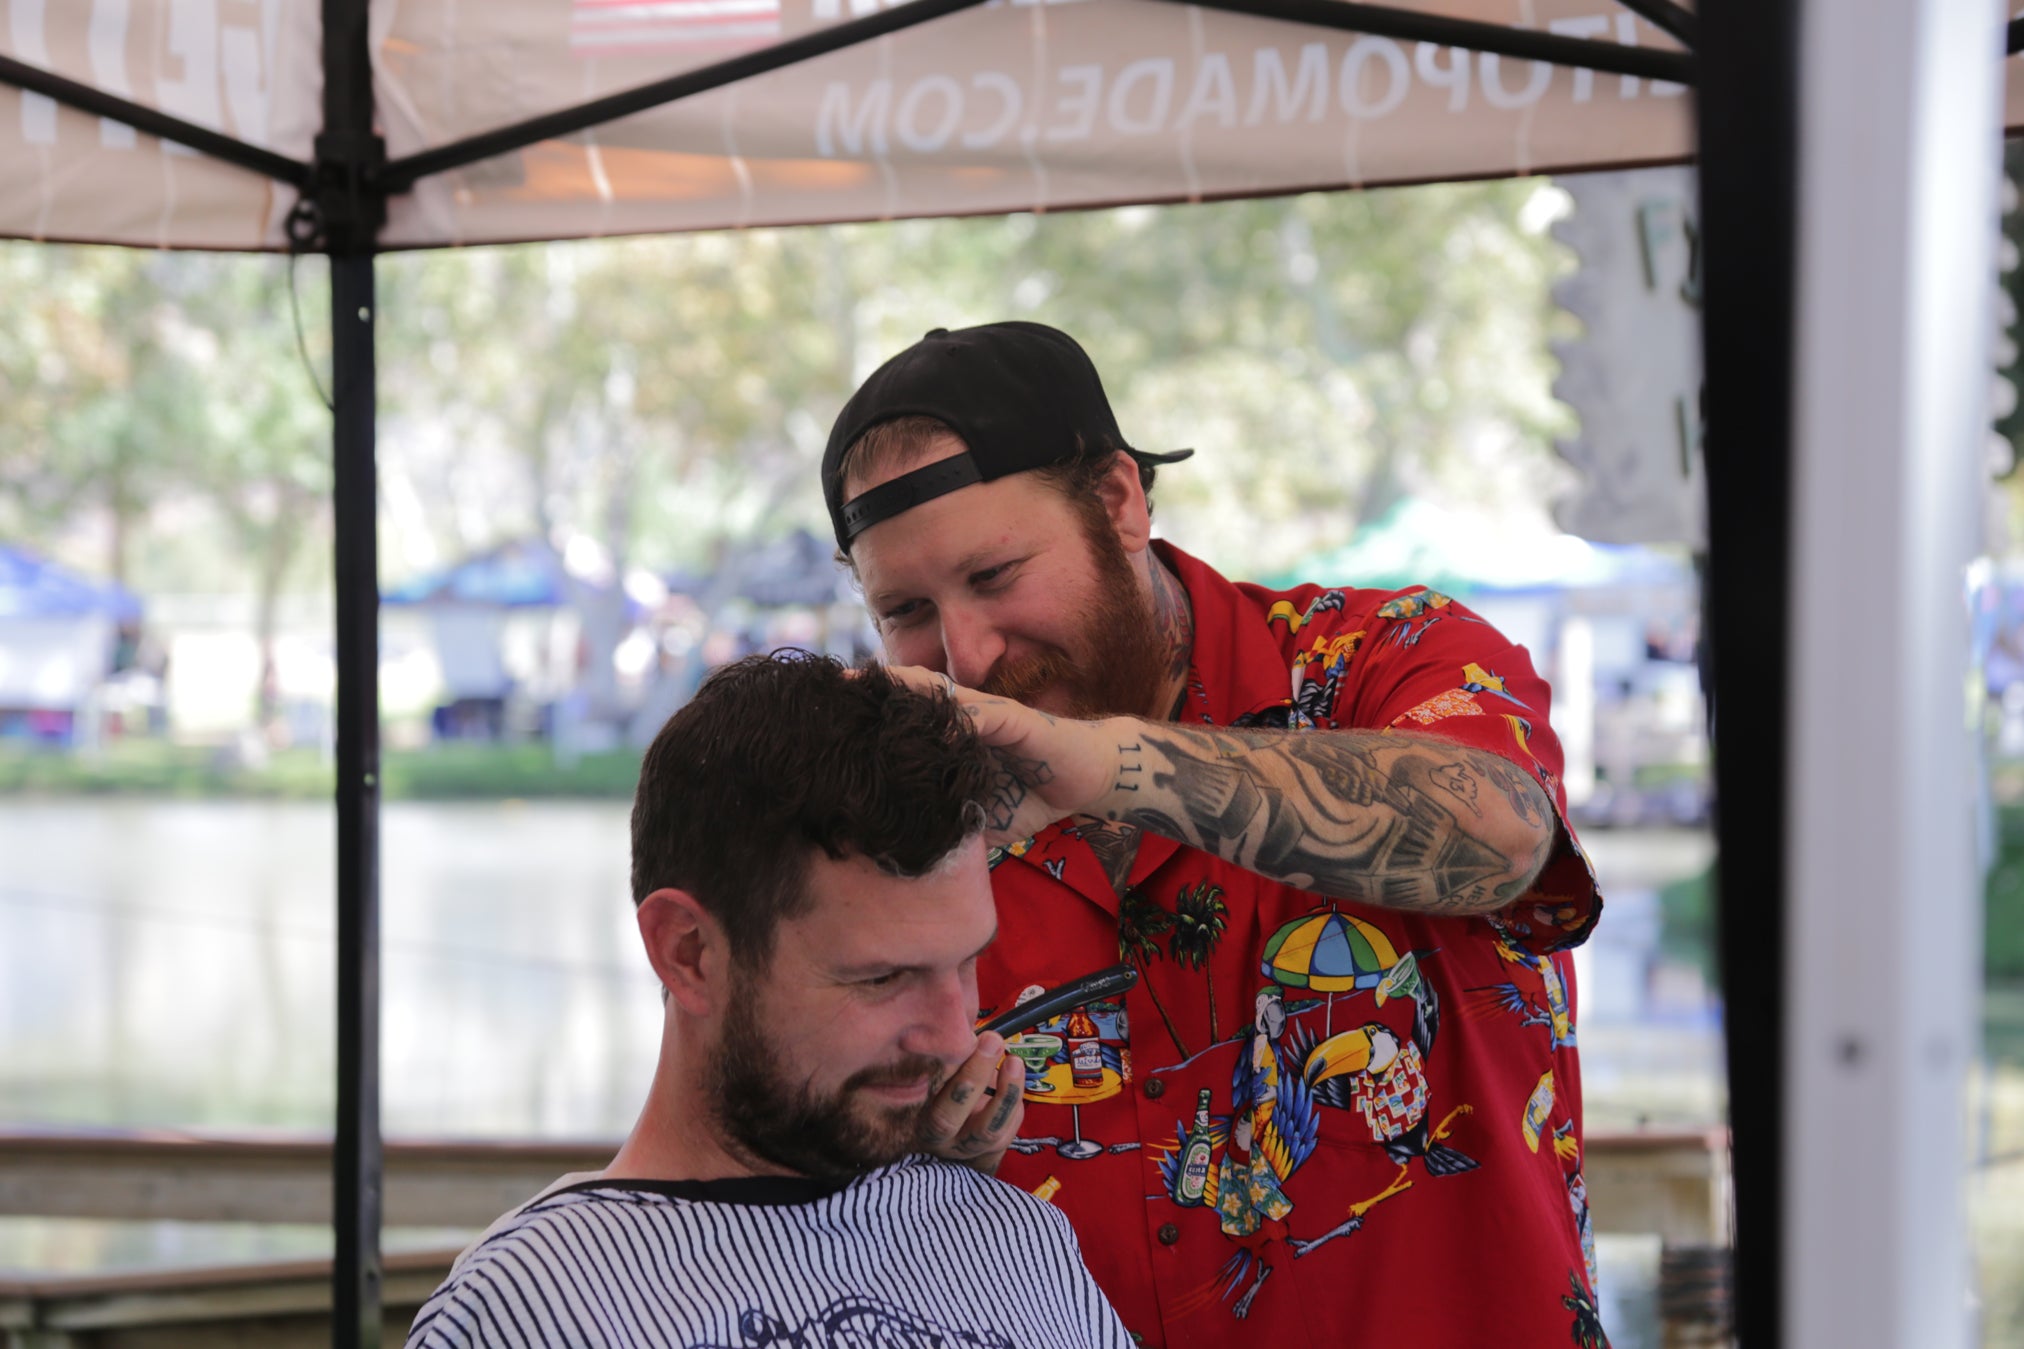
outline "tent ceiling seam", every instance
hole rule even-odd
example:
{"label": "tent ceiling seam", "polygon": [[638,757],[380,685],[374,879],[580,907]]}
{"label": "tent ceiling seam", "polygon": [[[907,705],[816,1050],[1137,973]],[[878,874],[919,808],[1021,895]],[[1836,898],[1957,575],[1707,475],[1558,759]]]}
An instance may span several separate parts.
{"label": "tent ceiling seam", "polygon": [[917,0],[659,81],[469,137],[392,161],[379,173],[379,188],[389,195],[408,191],[419,180],[558,137],[583,131],[843,49],[984,3],[980,0]]}

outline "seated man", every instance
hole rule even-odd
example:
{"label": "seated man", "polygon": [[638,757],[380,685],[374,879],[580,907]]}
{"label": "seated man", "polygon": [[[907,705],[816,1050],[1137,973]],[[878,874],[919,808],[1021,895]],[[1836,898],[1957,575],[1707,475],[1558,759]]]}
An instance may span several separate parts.
{"label": "seated man", "polygon": [[852,673],[826,658],[754,657],[718,671],[663,729],[645,756],[632,821],[632,883],[646,954],[664,988],[664,1030],[657,1070],[641,1116],[611,1165],[597,1177],[559,1185],[504,1219],[461,1258],[415,1320],[409,1345],[732,1346],[846,1343],[1127,1346],[1130,1338],[1086,1271],[1067,1221],[1048,1205],[973,1168],[923,1153],[998,1159],[1018,1125],[1021,1069],[996,1035],[976,1035],[976,964],[997,929],[981,832],[993,760],[948,697],[912,692],[877,669]]}

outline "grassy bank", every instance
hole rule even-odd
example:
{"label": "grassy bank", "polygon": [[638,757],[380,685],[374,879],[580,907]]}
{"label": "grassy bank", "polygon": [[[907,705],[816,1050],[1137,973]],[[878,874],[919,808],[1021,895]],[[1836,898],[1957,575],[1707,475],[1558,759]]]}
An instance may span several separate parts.
{"label": "grassy bank", "polygon": [[[325,799],[332,794],[335,772],[326,757],[315,750],[284,750],[251,763],[229,750],[124,740],[89,755],[0,746],[0,794],[104,796],[228,797],[274,799]],[[574,798],[629,799],[637,782],[639,758],[629,750],[586,755],[569,765],[559,765],[545,745],[453,744],[417,750],[389,750],[382,755],[383,795],[388,800],[466,800],[512,798]]]}

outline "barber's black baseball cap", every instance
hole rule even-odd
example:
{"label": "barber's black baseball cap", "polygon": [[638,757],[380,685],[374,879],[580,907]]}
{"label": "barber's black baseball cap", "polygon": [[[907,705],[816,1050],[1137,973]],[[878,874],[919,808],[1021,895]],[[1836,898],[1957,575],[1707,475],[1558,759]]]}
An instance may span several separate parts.
{"label": "barber's black baseball cap", "polygon": [[[1122,437],[1094,366],[1082,348],[1064,332],[1032,321],[1006,321],[957,330],[935,329],[877,369],[848,401],[833,426],[822,463],[823,490],[839,546],[847,552],[853,539],[867,528],[926,501],[968,485],[1073,460],[1081,445],[1110,444],[1144,462],[1164,464],[1187,458],[1192,449],[1153,454],[1132,449]],[[968,451],[904,474],[844,502],[842,460],[847,449],[875,426],[912,415],[945,422]]]}

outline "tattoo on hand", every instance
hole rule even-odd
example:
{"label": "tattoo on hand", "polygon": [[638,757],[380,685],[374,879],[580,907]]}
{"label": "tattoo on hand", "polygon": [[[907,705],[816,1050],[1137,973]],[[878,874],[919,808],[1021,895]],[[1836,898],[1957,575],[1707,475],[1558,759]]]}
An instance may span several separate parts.
{"label": "tattoo on hand", "polygon": [[1021,757],[1003,749],[994,747],[990,751],[998,769],[992,784],[991,801],[986,813],[986,824],[990,830],[1001,832],[1011,829],[1018,811],[1033,787],[1050,782],[1053,777],[1051,768],[1046,761]]}
{"label": "tattoo on hand", "polygon": [[1117,779],[1114,783],[1114,790],[1136,792],[1140,791],[1139,780],[1144,771],[1143,758],[1143,745],[1139,742],[1118,745],[1120,757]]}

